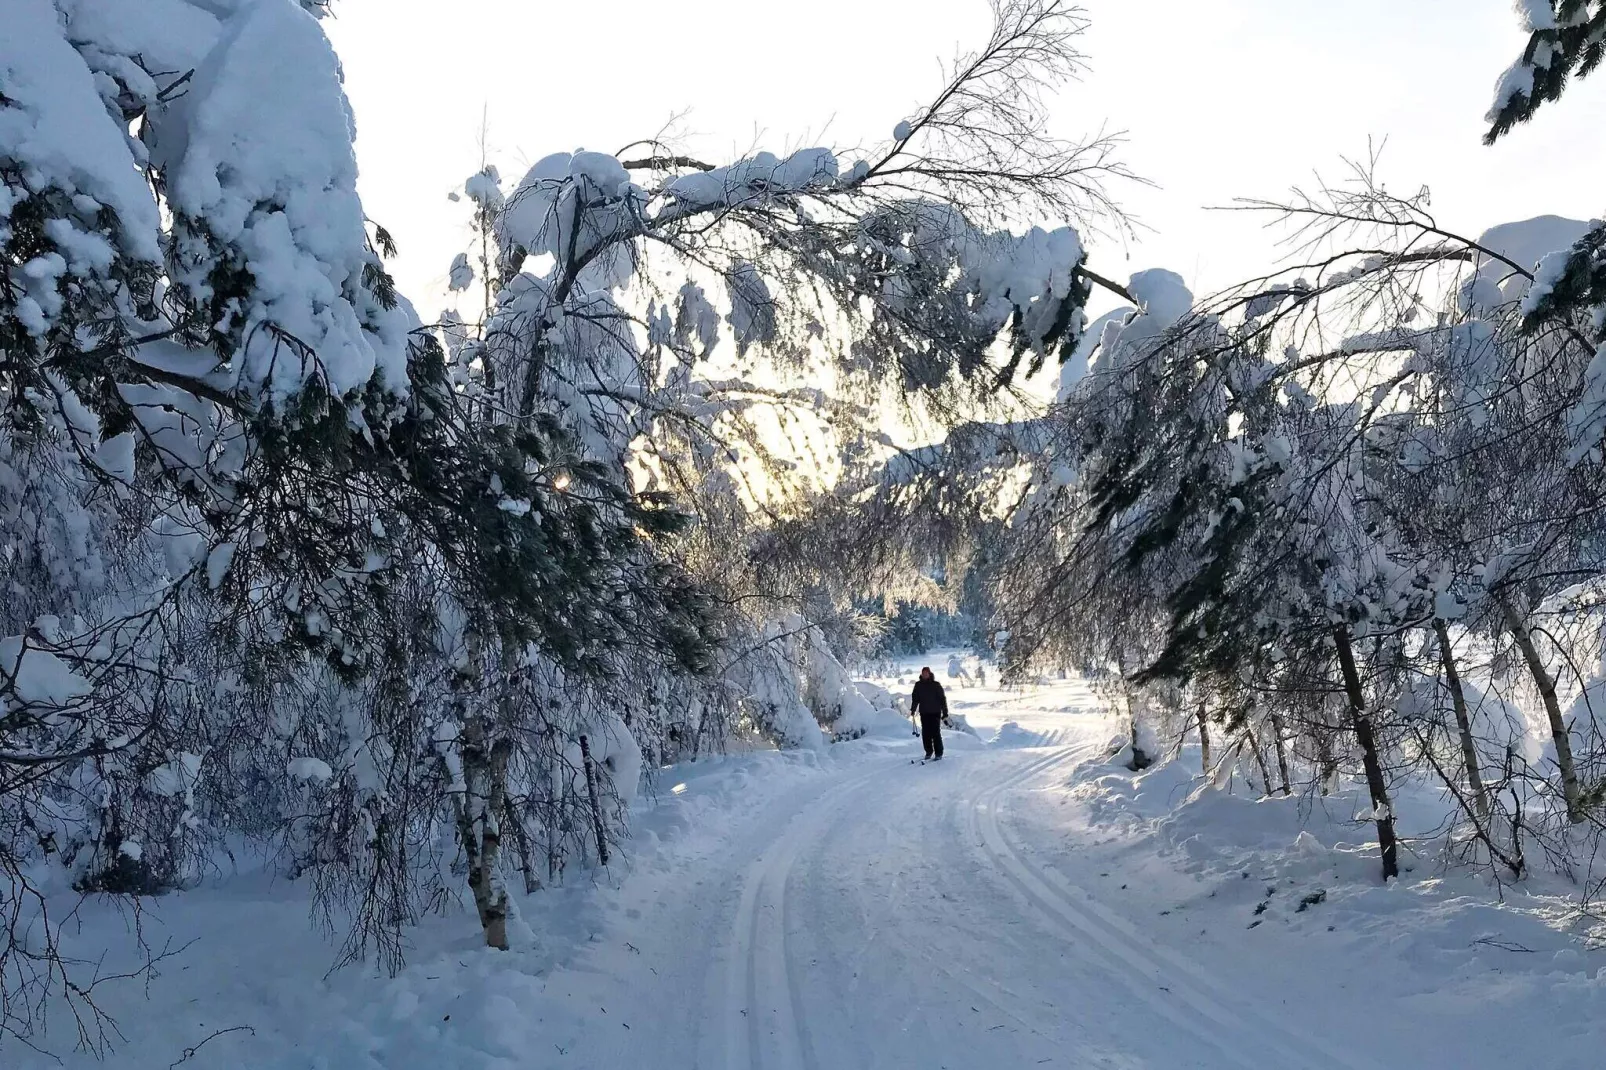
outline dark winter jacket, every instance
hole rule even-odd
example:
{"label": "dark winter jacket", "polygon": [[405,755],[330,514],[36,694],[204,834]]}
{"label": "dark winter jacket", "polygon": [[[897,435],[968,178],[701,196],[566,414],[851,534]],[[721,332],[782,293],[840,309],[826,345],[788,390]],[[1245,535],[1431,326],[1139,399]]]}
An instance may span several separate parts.
{"label": "dark winter jacket", "polygon": [[946,716],[947,712],[946,696],[942,687],[935,679],[927,679],[921,678],[915,683],[911,699],[911,711],[930,716]]}

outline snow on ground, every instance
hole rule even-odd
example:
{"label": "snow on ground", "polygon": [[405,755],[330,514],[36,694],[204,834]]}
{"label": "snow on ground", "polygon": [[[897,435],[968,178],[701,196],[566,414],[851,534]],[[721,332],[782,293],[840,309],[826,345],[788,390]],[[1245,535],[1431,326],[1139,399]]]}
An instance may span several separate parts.
{"label": "snow on ground", "polygon": [[1444,865],[1437,829],[1446,809],[1436,793],[1402,791],[1396,799],[1396,817],[1404,839],[1401,879],[1382,885],[1373,827],[1355,817],[1370,807],[1359,784],[1329,798],[1267,798],[1204,787],[1197,748],[1189,746],[1177,761],[1141,775],[1106,765],[1088,767],[1049,804],[1017,811],[1014,832],[1030,860],[1062,888],[1080,883],[1091,913],[1153,945],[1156,977],[1177,972],[1170,959],[1183,956],[1206,971],[1195,976],[1219,990],[1254,994],[1255,1009],[1358,1058],[1356,1065],[1397,1066],[1585,1068],[1601,1066],[1606,1036],[1606,957],[1565,929],[1571,887],[1537,877],[1519,887],[1497,888],[1484,872]]}
{"label": "snow on ground", "polygon": [[[637,805],[631,861],[521,902],[536,943],[503,954],[477,948],[471,915],[444,916],[417,932],[409,967],[394,980],[353,968],[325,976],[333,952],[308,925],[299,887],[248,874],[145,904],[146,937],[194,944],[166,963],[148,991],[114,989],[107,1000],[126,1037],[110,1065],[134,1068],[205,1068],[600,1068],[819,1070],[830,1068],[1110,1067],[1147,1068],[1599,1067],[1606,1044],[1606,961],[1547,925],[1526,893],[1502,908],[1479,879],[1418,865],[1385,889],[1348,796],[1301,836],[1297,800],[1259,801],[1198,786],[1196,753],[1141,777],[1106,763],[1114,727],[1080,681],[1049,680],[1015,692],[949,681],[936,655],[929,660],[976,736],[949,733],[949,758],[939,765],[910,765],[919,741],[887,732],[817,751],[746,753],[667,770]],[[87,948],[111,943],[131,920],[92,903],[72,936]],[[0,1048],[5,1067],[57,1065],[40,1054]],[[906,696],[915,666],[877,682]],[[95,1065],[90,1057],[63,1052],[70,1067]]]}

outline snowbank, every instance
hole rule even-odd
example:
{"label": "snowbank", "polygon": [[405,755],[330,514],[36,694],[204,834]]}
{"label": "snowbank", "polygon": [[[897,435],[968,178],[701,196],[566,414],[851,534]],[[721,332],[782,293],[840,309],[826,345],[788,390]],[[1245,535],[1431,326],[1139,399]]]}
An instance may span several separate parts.
{"label": "snowbank", "polygon": [[869,682],[856,682],[831,650],[820,630],[792,613],[767,625],[765,656],[753,658],[739,677],[753,720],[763,736],[785,748],[815,748],[828,740],[836,742],[872,736],[891,738],[908,734],[908,722],[894,697]]}
{"label": "snowbank", "polygon": [[[1138,774],[1103,763],[1084,767],[1065,794],[1080,811],[1070,825],[1088,830],[1068,850],[1097,852],[1094,866],[1117,885],[1122,901],[1138,901],[1150,915],[1146,936],[1161,945],[1190,946],[1219,970],[1243,969],[1244,983],[1283,992],[1291,1007],[1320,986],[1343,986],[1357,1003],[1344,1013],[1377,1022],[1391,1036],[1370,1046],[1396,1050],[1394,1065],[1432,1065],[1433,1028],[1419,1028],[1389,1012],[1414,1006],[1436,1018],[1487,1032],[1493,1066],[1519,1055],[1525,1042],[1497,1023],[1596,1020],[1606,1008],[1606,955],[1588,951],[1568,925],[1567,896],[1577,890],[1543,878],[1497,889],[1486,871],[1448,865],[1438,831],[1448,806],[1438,793],[1401,785],[1394,801],[1402,841],[1400,878],[1383,884],[1374,828],[1361,818],[1370,805],[1362,785],[1347,781],[1330,797],[1258,797],[1237,777],[1218,787],[1200,774],[1198,749],[1189,746],[1179,758]],[[1597,1039],[1568,1030],[1534,1065],[1578,1067],[1597,1065]],[[1347,1027],[1334,1010],[1331,1031],[1340,1036]],[[1498,1022],[1484,1011],[1500,1005]]]}
{"label": "snowbank", "polygon": [[981,741],[980,733],[970,724],[967,715],[950,712],[944,721],[944,727],[950,731]]}
{"label": "snowbank", "polygon": [[1007,747],[1030,747],[1039,745],[1042,737],[1039,733],[1027,730],[1016,721],[1008,720],[1000,724],[993,738],[989,741],[991,745]]}
{"label": "snowbank", "polygon": [[896,738],[911,735],[911,725],[905,702],[888,690],[871,681],[854,681],[854,689],[863,704],[855,703],[856,714],[852,720],[847,720],[847,715],[834,726],[840,738],[860,738],[866,736],[885,738]]}
{"label": "snowbank", "polygon": [[629,807],[638,796],[643,768],[643,754],[634,736],[619,715],[610,711],[603,717],[600,725],[588,733],[587,742],[593,760],[607,769],[615,791],[622,803]]}
{"label": "snowbank", "polygon": [[[767,839],[773,830],[751,818],[773,806],[788,814],[830,789],[836,775],[887,752],[875,743],[812,751],[760,751],[712,758],[663,769],[657,796],[638,798],[631,808],[632,836],[607,881],[574,880],[526,897],[512,884],[520,923],[539,935],[505,954],[479,947],[472,907],[462,902],[408,931],[408,965],[393,979],[361,966],[329,971],[337,949],[309,918],[306,886],[253,871],[252,860],[192,891],[143,906],[142,934],[156,945],[181,949],[153,983],[109,982],[96,988],[97,1002],[117,1018],[120,1035],[106,1060],[74,1048],[71,1030],[51,1034],[48,1055],[0,1044],[0,1065],[21,1070],[61,1066],[84,1070],[105,1066],[165,1070],[193,1047],[203,1052],[185,1066],[378,1070],[447,1067],[483,1070],[514,1066],[617,1067],[589,1014],[626,1039],[659,1000],[627,1001],[617,989],[589,1003],[585,986],[603,979],[600,964],[626,974],[637,993],[664,993],[670,966],[660,959],[649,975],[638,920],[646,912],[693,897],[710,898],[690,879],[729,858],[733,828]],[[108,902],[92,898],[64,934],[70,951],[92,953],[111,969],[131,969],[139,960],[128,918]],[[626,780],[630,746],[620,724],[590,729],[592,752]],[[671,938],[713,948],[713,934],[672,932]],[[558,1046],[585,1057],[565,1061]]]}

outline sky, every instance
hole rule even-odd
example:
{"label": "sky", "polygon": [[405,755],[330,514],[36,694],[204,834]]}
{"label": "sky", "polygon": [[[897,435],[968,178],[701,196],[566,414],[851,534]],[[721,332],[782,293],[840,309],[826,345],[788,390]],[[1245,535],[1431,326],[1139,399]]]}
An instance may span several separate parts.
{"label": "sky", "polygon": [[[1495,81],[1525,40],[1506,0],[1082,0],[1091,26],[1080,42],[1090,69],[1051,101],[1050,127],[1059,136],[1122,130],[1124,163],[1151,184],[1115,183],[1111,192],[1142,228],[1136,241],[1092,238],[1089,267],[1115,279],[1147,267],[1169,267],[1202,294],[1266,272],[1287,252],[1256,216],[1212,210],[1242,197],[1273,199],[1383,145],[1380,174],[1397,194],[1428,186],[1441,224],[1473,235],[1496,223],[1550,213],[1590,219],[1606,209],[1606,141],[1593,136],[1606,112],[1606,74],[1584,82],[1492,149],[1479,141]],[[446,196],[487,159],[511,180],[549,151],[612,150],[671,128],[704,159],[822,144],[849,146],[880,140],[942,84],[939,62],[984,40],[991,20],[986,0],[812,0],[807,6],[750,0],[538,2],[515,0],[341,0],[326,26],[341,58],[357,121],[360,188],[369,216],[390,229],[401,249],[392,271],[426,319],[443,308],[447,268],[469,241],[468,206]]]}

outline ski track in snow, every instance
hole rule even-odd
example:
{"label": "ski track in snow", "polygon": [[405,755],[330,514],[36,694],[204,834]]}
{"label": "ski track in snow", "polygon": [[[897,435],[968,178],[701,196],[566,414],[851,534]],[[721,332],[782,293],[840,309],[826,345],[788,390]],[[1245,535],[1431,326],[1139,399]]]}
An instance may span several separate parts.
{"label": "ski track in snow", "polygon": [[[1053,757],[1028,767],[978,795],[970,807],[972,843],[979,844],[989,869],[1017,888],[1030,908],[1026,913],[1040,922],[1045,931],[1077,948],[1080,954],[1097,961],[1105,975],[1178,1029],[1190,1033],[1198,1047],[1216,1051],[1220,1065],[1259,1070],[1268,1052],[1288,1066],[1374,1070],[1374,1065],[1302,1039],[1244,1003],[1232,1008],[1210,993],[1214,987],[1202,969],[1182,956],[1142,937],[1129,923],[1096,903],[1054,870],[1032,867],[1002,819],[1007,812],[1006,793],[1011,787],[1068,763]],[[1255,1034],[1257,1050],[1251,1051],[1234,1045],[1246,1027]]]}
{"label": "ski track in snow", "polygon": [[[725,896],[695,900],[690,912],[655,923],[658,932],[703,934],[710,947],[701,959],[703,1007],[686,1015],[696,1023],[688,1050],[671,1056],[659,1036],[640,1030],[606,1059],[656,1058],[657,1063],[738,1070],[824,1070],[828,1067],[1046,1065],[1130,1068],[1167,1065],[1260,1070],[1266,1058],[1312,1070],[1373,1070],[1373,1064],[1291,1031],[1241,1000],[1194,961],[1157,945],[1058,871],[1034,865],[1008,818],[1011,798],[1045,784],[1061,783],[1104,742],[1095,730],[1053,727],[1021,736],[1030,746],[955,749],[945,762],[921,768],[894,754],[878,753],[813,783],[804,795],[752,816],[728,848]],[[1126,1048],[1122,1035],[1136,1021],[1150,1023],[1148,1034]],[[663,958],[697,959],[675,940]],[[1083,987],[1089,980],[1103,990],[1095,1000]]]}
{"label": "ski track in snow", "polygon": [[[769,755],[689,766],[669,798],[691,801],[661,811],[683,830],[667,839],[646,834],[639,867],[615,887],[593,895],[594,911],[570,926],[591,935],[550,969],[461,947],[413,969],[401,988],[354,978],[336,985],[327,1015],[270,1021],[232,1008],[174,996],[203,1036],[218,1021],[254,1021],[263,1036],[221,1039],[194,1066],[384,1070],[449,1065],[476,1070],[522,1065],[580,1070],[656,1067],[666,1070],[958,1070],[1051,1067],[1115,1070],[1381,1070],[1363,1039],[1321,1029],[1263,984],[1227,976],[1148,925],[1093,854],[1058,849],[1055,830],[1089,831],[1066,821],[1063,789],[1080,767],[1106,753],[1110,725],[1084,687],[1073,682],[1030,693],[957,692],[957,712],[1003,727],[992,745],[955,735],[944,762],[913,766],[914,740],[887,736],[817,755]],[[173,1062],[165,1046],[130,1049],[141,1070]],[[270,1003],[313,1009],[262,988]],[[296,977],[263,982],[293,988]]]}
{"label": "ski track in snow", "polygon": [[[1196,963],[1149,940],[1058,872],[1032,865],[1007,821],[1009,798],[1040,781],[1060,780],[1097,750],[1080,733],[1062,728],[1041,734],[1039,745],[995,753],[962,751],[923,774],[892,758],[871,760],[874,768],[845,777],[789,818],[771,844],[758,853],[742,876],[739,898],[708,993],[720,1013],[704,1016],[720,1023],[718,1057],[696,1063],[738,1070],[820,1070],[864,1054],[862,1046],[841,1044],[854,1030],[821,1027],[844,1019],[849,992],[831,991],[827,978],[843,979],[842,970],[812,971],[799,954],[800,933],[846,961],[857,956],[846,945],[875,946],[878,933],[862,896],[856,904],[860,932],[835,904],[832,886],[858,870],[855,839],[896,828],[906,810],[926,832],[882,837],[887,849],[906,852],[898,866],[915,871],[916,857],[941,840],[962,847],[976,865],[947,868],[938,887],[919,886],[907,908],[917,918],[929,909],[925,901],[964,903],[995,901],[993,887],[1017,898],[1020,920],[1117,989],[1143,1018],[1168,1024],[1171,1040],[1210,1066],[1259,1070],[1267,1054],[1286,1065],[1322,1070],[1372,1070],[1373,1064],[1292,1032],[1245,1002],[1235,1001]],[[919,938],[880,948],[920,990],[910,991],[898,1032],[918,1031],[930,1016],[921,1002],[982,1004],[1030,1049],[1051,1052],[1032,1061],[1058,1063],[1072,1052],[1083,1065],[1140,1066],[1113,1048],[1088,1047],[1070,1012],[1032,997],[1010,983],[1009,974],[941,955],[944,939],[962,927],[951,908],[932,906],[925,953]]]}
{"label": "ski track in snow", "polygon": [[778,841],[758,858],[746,874],[739,908],[732,929],[732,944],[725,962],[723,1018],[726,1065],[731,1070],[819,1070],[806,1017],[801,1005],[799,969],[788,953],[788,900],[792,873],[801,854],[843,818],[850,802],[885,773],[879,769],[859,774],[826,801],[793,818]]}
{"label": "ski track in snow", "polygon": [[[1311,1038],[1301,1037],[1246,1002],[1230,1007],[1211,993],[1221,988],[1196,964],[1159,941],[1145,940],[1130,923],[1083,893],[1077,899],[1068,894],[1076,890],[1060,873],[1050,868],[1038,872],[1045,881],[1064,890],[1057,895],[1049,888],[1046,900],[1056,914],[1070,921],[1099,944],[1140,971],[1169,978],[1169,989],[1208,1019],[1213,1027],[1225,1034],[1247,1022],[1258,1035],[1261,1045],[1279,1054],[1288,1065],[1333,1067],[1348,1070],[1380,1070],[1376,1063]],[[1004,825],[996,825],[999,832],[995,841],[1019,859],[1021,851]]]}

